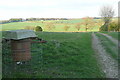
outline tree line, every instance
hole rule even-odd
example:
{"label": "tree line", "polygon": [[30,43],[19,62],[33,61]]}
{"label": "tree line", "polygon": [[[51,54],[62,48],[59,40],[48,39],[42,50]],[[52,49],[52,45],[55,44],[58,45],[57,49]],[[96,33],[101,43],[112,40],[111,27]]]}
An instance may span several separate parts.
{"label": "tree line", "polygon": [[0,24],[10,23],[13,22],[17,22],[30,21],[37,21],[44,20],[42,21],[49,20],[68,20],[68,18],[25,18],[27,19],[19,18],[12,18],[8,20],[4,20],[0,21]]}
{"label": "tree line", "polygon": [[14,22],[21,22],[26,21],[24,19],[20,18],[12,18],[8,20],[4,20],[0,21],[0,24],[2,24]]}
{"label": "tree line", "polygon": [[[102,29],[102,28],[107,26],[105,26],[106,22],[105,24],[104,19],[103,21],[101,20],[94,20],[94,18],[90,17],[86,17],[82,18],[84,20],[82,22],[74,23],[74,28],[78,30],[76,31],[80,31],[80,29],[84,26],[85,31],[88,31],[89,29],[89,31],[96,27],[96,26],[100,28],[99,31],[115,31],[119,31],[118,23],[117,20],[116,20],[109,22],[109,25],[107,27],[109,28],[106,30],[107,29]],[[48,30],[49,31],[54,30],[56,28],[55,24],[51,22],[46,22],[48,23],[45,23],[44,29]],[[71,24],[65,24],[62,28],[64,29],[62,30],[68,31],[71,26],[69,25]],[[28,26],[27,25],[26,29],[30,29],[34,30],[34,27]]]}
{"label": "tree line", "polygon": [[[43,20],[41,21],[50,20],[70,20],[70,18],[25,18],[27,19],[19,18],[12,18],[8,20],[4,20],[0,21],[0,24],[2,24],[14,22],[18,22],[31,21],[38,21]],[[93,19],[102,19],[99,17],[93,17]]]}
{"label": "tree line", "polygon": [[[70,27],[74,27],[76,29],[78,30],[76,31],[80,31],[80,30],[84,25],[84,27],[86,31],[91,30],[96,26],[100,26],[99,27],[103,24],[102,23],[101,21],[96,21],[92,18],[90,17],[86,17],[82,19],[84,20],[81,22],[75,23],[74,22],[72,26],[69,24],[65,24],[63,25],[65,26],[61,27],[64,31],[68,31]],[[48,22],[44,24],[44,29],[48,30],[49,31],[54,30],[56,27],[54,23],[52,22]],[[35,30],[35,27],[30,26],[26,26],[25,29]],[[39,27],[43,28],[40,26],[39,26]]]}

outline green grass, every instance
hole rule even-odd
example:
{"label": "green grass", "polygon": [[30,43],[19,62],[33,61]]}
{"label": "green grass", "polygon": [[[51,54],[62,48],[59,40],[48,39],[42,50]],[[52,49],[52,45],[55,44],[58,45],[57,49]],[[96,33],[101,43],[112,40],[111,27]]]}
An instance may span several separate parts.
{"label": "green grass", "polygon": [[109,53],[114,59],[118,60],[118,47],[111,41],[105,36],[102,35],[98,33],[96,33],[96,34],[100,40],[101,42],[101,43],[104,47],[108,54]]}
{"label": "green grass", "polygon": [[33,77],[36,78],[102,78],[106,76],[101,72],[101,68],[100,68],[96,58],[95,55],[94,51],[92,48],[91,33],[68,33],[44,32],[39,32],[35,34],[39,35],[37,36],[44,39],[45,40],[47,40],[47,43],[40,44],[36,43],[32,44],[31,49],[31,53],[32,57],[31,61],[27,62],[27,64],[21,65],[14,65],[16,64],[12,61],[12,57],[10,51],[10,46],[6,44],[2,45],[4,46],[3,51],[3,77],[6,78],[10,78],[8,77],[14,78],[18,78],[22,77],[29,78]]}
{"label": "green grass", "polygon": [[35,22],[37,23],[25,22],[14,22],[12,23],[2,24],[2,28],[3,32],[5,30],[12,30],[23,29],[27,26],[31,26],[36,27],[38,25],[42,25],[40,26],[44,25],[41,23]]}
{"label": "green grass", "polygon": [[120,33],[118,32],[101,32],[107,34],[120,41],[120,37],[117,36],[120,36]]}

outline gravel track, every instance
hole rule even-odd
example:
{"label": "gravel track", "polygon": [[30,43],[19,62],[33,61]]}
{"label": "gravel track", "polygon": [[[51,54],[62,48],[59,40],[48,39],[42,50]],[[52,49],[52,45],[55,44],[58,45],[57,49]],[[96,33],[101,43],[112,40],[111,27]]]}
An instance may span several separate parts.
{"label": "gravel track", "polygon": [[105,74],[106,76],[106,78],[118,78],[118,62],[115,60],[109,55],[108,54],[105,50],[103,46],[101,44],[97,36],[93,33],[92,34],[92,40],[93,38],[92,42],[93,40],[92,45],[93,49],[95,50],[98,61],[100,63],[101,67],[101,68]]}

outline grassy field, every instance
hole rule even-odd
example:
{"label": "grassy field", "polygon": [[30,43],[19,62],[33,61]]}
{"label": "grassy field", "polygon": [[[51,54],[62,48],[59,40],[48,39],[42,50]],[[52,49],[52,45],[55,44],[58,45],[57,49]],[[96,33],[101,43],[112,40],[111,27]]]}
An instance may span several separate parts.
{"label": "grassy field", "polygon": [[[4,24],[2,24],[2,27],[1,25],[3,31],[8,30],[14,30],[21,29],[25,29],[26,26],[33,26],[31,27],[41,26],[43,29],[43,31],[56,32],[62,32],[66,31],[62,28],[66,25],[70,26],[70,29],[69,27],[68,32],[71,31],[78,31],[75,27],[74,27],[76,23],[83,22],[83,20],[81,19],[76,19],[74,20],[54,20],[40,21],[32,21],[20,22],[16,22]],[[55,29],[49,30],[47,30],[45,25],[48,23],[53,23],[55,25]],[[92,29],[88,29],[88,31],[99,31],[99,27],[100,26],[96,25],[91,27],[94,27]],[[84,24],[83,26],[82,24],[81,27],[79,31],[87,31],[85,29],[85,28]],[[100,20],[95,20],[94,18],[94,21],[98,21]]]}
{"label": "grassy field", "polygon": [[32,57],[31,61],[30,61],[25,64],[21,65],[17,65],[12,61],[12,57],[10,51],[10,45],[6,43],[4,44],[3,45],[3,54],[2,52],[3,58],[3,78],[33,78],[31,77],[38,78],[101,78],[106,76],[101,71],[101,69],[98,62],[97,61],[95,54],[92,48],[92,40],[91,33],[68,33],[44,32],[39,32],[35,34],[39,35],[37,36],[45,40],[47,40],[47,43],[40,44],[36,43],[32,44],[31,49],[32,54],[31,52]]}
{"label": "grassy field", "polygon": [[[47,41],[47,43],[40,44],[36,43],[32,44],[31,49],[31,51],[32,59],[26,63],[22,65],[16,65],[16,64],[12,59],[12,55],[10,49],[10,43],[4,43],[2,47],[4,48],[2,48],[3,68],[3,78],[49,78],[105,78],[105,74],[102,72],[100,63],[99,63],[94,51],[92,47],[92,39],[91,32],[84,32],[85,30],[85,26],[82,25],[80,29],[81,32],[77,32],[77,29],[75,29],[75,23],[82,22],[82,20],[60,20],[52,21],[48,20],[50,21],[32,21],[20,22],[16,22],[4,24],[1,25],[3,31],[9,30],[13,30],[24,29],[28,26],[30,26],[35,27],[39,25],[40,26],[43,28],[43,32],[36,32],[36,33],[40,39],[41,38]],[[97,33],[96,34],[97,36],[101,42],[101,43],[105,48],[105,49],[110,56],[111,54],[111,57],[117,60],[118,59],[117,54],[118,49],[114,46],[116,45],[106,37]],[[55,29],[48,31],[45,26],[48,23],[52,23],[55,25]],[[117,39],[118,39],[118,34],[120,33],[114,32],[103,32]],[[93,26],[93,29],[91,30],[89,29],[88,31],[97,31],[99,30],[99,26]],[[66,25],[70,25],[70,29],[67,30],[69,31],[66,31],[62,28]],[[4,36],[5,35],[1,36],[4,37]]]}

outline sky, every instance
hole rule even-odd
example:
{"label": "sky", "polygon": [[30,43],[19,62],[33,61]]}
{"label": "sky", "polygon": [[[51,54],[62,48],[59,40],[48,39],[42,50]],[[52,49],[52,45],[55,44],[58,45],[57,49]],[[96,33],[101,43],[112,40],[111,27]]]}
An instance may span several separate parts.
{"label": "sky", "polygon": [[38,18],[36,17],[41,18],[80,18],[88,16],[91,17],[99,17],[100,15],[99,16],[100,9],[102,6],[107,5],[112,6],[115,11],[115,16],[119,15],[118,14],[118,4],[119,0],[1,0],[0,3],[0,20],[7,20],[11,18],[24,18],[22,19],[29,18]]}

